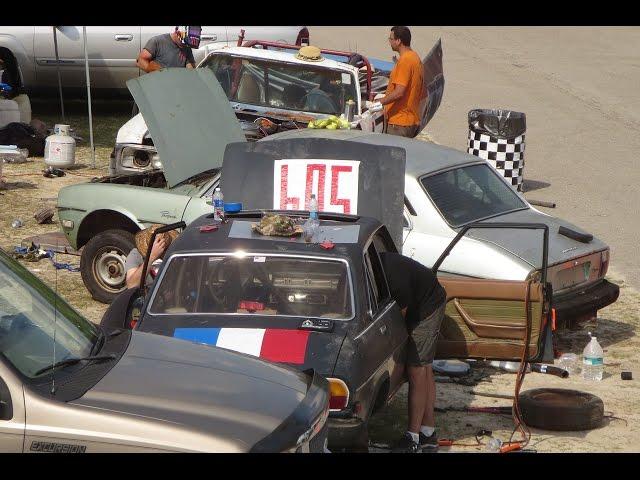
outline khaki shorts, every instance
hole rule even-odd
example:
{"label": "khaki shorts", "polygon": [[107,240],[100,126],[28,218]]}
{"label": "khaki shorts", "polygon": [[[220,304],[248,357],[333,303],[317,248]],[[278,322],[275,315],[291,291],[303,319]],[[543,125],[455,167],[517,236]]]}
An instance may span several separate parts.
{"label": "khaki shorts", "polygon": [[386,125],[385,133],[393,135],[405,137],[410,138],[414,138],[419,132],[419,125],[405,126],[390,124]]}
{"label": "khaki shorts", "polygon": [[410,333],[407,351],[407,364],[413,366],[424,366],[431,365],[434,359],[439,331],[444,317],[445,307],[445,301],[436,310],[417,325]]}

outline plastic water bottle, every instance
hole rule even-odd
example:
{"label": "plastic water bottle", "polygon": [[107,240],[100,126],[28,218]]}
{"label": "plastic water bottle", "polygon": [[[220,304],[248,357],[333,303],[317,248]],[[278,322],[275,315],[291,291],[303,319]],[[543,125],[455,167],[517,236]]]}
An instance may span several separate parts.
{"label": "plastic water bottle", "polygon": [[584,380],[591,381],[598,381],[602,380],[604,367],[603,355],[604,356],[603,350],[597,341],[597,337],[591,335],[591,340],[586,346],[583,351],[583,356],[582,375]]}
{"label": "plastic water bottle", "polygon": [[491,437],[487,443],[486,446],[486,451],[494,453],[499,453],[502,446],[502,442],[501,440],[497,438]]}
{"label": "plastic water bottle", "polygon": [[318,220],[318,203],[315,194],[311,194],[311,196],[309,206],[309,218],[313,220]]}
{"label": "plastic water bottle", "polygon": [[214,210],[214,220],[222,221],[224,216],[224,205],[223,194],[220,188],[221,187],[217,187],[212,198]]}

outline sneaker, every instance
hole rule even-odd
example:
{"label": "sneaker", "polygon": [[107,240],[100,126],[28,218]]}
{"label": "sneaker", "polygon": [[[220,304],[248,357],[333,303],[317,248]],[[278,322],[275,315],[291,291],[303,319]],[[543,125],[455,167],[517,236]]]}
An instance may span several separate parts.
{"label": "sneaker", "polygon": [[422,449],[433,450],[438,449],[438,438],[435,429],[431,436],[427,436],[421,432],[419,434],[419,447]]}
{"label": "sneaker", "polygon": [[392,449],[392,453],[420,453],[420,445],[414,441],[411,435],[407,432],[405,432],[401,439],[396,443]]}

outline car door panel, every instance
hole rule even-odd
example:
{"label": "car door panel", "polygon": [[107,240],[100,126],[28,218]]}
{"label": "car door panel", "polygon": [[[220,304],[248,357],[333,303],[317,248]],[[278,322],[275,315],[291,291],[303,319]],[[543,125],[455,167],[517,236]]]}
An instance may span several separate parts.
{"label": "car door panel", "polygon": [[[506,281],[490,281],[479,279],[449,279],[439,278],[440,282],[447,292],[447,304],[438,342],[437,358],[453,358],[451,357],[513,359],[521,358],[526,330],[527,316],[525,310],[527,291],[526,282]],[[532,283],[528,292],[531,328],[529,346],[530,357],[537,356],[540,337],[544,324],[545,309],[542,285],[538,283]]]}
{"label": "car door panel", "polygon": [[22,386],[12,374],[0,363],[0,452],[7,453],[21,453],[23,448],[25,429],[25,419],[24,396]]}
{"label": "car door panel", "polygon": [[543,224],[502,222],[490,223],[480,222],[464,226],[434,264],[432,270],[435,274],[456,245],[470,229],[496,229],[542,230],[543,251],[541,261],[540,279],[519,281],[507,280],[494,280],[440,276],[439,281],[446,291],[446,309],[438,340],[436,356],[440,358],[490,358],[504,360],[517,360],[528,354],[527,360],[531,361],[543,356],[544,335],[551,310],[551,294],[550,285],[546,283],[548,255],[548,227]]}

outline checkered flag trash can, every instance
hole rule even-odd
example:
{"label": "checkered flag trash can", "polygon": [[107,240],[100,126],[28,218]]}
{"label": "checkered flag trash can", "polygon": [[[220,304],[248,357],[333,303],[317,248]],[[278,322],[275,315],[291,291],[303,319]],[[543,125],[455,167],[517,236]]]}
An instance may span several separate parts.
{"label": "checkered flag trash can", "polygon": [[526,121],[524,113],[501,110],[476,109],[469,112],[469,123],[468,152],[485,160],[495,169],[519,192],[523,192],[523,179]]}

